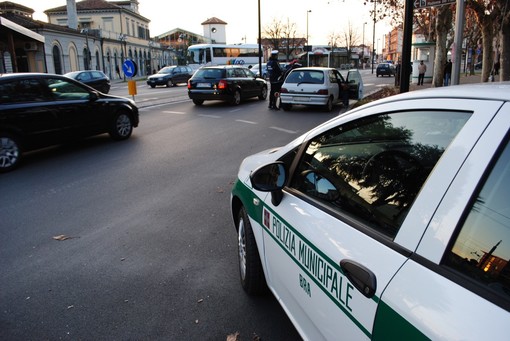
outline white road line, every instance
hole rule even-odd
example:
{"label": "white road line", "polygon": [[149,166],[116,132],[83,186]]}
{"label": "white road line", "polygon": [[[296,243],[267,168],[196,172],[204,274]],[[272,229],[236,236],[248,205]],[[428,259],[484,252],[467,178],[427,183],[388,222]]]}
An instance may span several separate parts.
{"label": "white road line", "polygon": [[272,127],[269,128],[272,129],[287,133],[292,134],[296,134],[299,132],[295,131],[289,130],[282,128],[272,126]]}
{"label": "white road line", "polygon": [[170,111],[162,111],[164,113],[173,114],[180,115],[184,115],[188,113],[184,112]]}
{"label": "white road line", "polygon": [[136,100],[136,102],[143,102],[155,100],[158,100],[158,98],[146,98],[148,99]]}
{"label": "white road line", "polygon": [[239,122],[244,123],[251,124],[255,125],[259,123],[251,121],[237,119],[236,121]]}
{"label": "white road line", "polygon": [[217,119],[221,118],[221,116],[211,115],[199,114],[198,116],[202,117],[213,118],[217,118]]}

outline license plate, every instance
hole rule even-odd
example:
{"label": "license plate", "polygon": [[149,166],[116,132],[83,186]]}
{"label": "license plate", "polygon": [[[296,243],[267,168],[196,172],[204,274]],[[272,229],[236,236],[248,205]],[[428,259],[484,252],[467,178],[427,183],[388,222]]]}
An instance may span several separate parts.
{"label": "license plate", "polygon": [[211,84],[209,83],[197,83],[197,87],[200,88],[210,88],[211,86]]}
{"label": "license plate", "polygon": [[294,97],[294,101],[299,102],[309,102],[310,100],[310,98],[308,97]]}

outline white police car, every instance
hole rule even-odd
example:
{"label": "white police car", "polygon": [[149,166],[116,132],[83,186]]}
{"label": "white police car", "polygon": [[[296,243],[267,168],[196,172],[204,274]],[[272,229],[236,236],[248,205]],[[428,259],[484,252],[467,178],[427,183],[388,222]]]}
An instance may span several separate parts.
{"label": "white police car", "polygon": [[510,322],[510,144],[510,83],[493,83],[416,91],[371,103],[326,122],[285,146],[250,156],[243,161],[231,195],[232,214],[238,234],[241,283],[247,294],[259,294],[269,287],[305,340],[508,340],[508,326]]}

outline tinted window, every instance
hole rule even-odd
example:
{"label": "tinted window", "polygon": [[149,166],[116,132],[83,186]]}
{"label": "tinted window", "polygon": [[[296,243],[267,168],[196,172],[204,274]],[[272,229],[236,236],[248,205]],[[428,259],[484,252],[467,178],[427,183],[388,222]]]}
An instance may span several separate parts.
{"label": "tinted window", "polygon": [[88,91],[84,88],[78,85],[68,81],[54,78],[51,78],[46,80],[48,84],[48,88],[50,89],[52,96],[54,100],[79,100],[88,99],[90,95]]}
{"label": "tinted window", "polygon": [[302,71],[294,71],[286,78],[286,82],[289,83],[301,83],[320,84],[324,83],[324,73],[321,71],[312,71],[304,70]]}
{"label": "tinted window", "polygon": [[37,79],[23,79],[19,80],[14,80],[0,84],[0,103],[25,103],[46,101],[51,100],[51,96],[47,87]]}
{"label": "tinted window", "polygon": [[489,289],[509,299],[510,295],[510,204],[508,198],[508,191],[510,187],[510,146],[507,142],[506,147],[492,169],[481,189],[473,201],[466,218],[455,241],[445,257],[445,263],[485,286]]}
{"label": "tinted window", "polygon": [[427,177],[444,151],[471,115],[466,113],[418,111],[374,116],[354,121],[335,128],[311,140],[299,164],[291,186],[304,194],[323,204],[325,208],[353,217],[390,237],[394,237]]}

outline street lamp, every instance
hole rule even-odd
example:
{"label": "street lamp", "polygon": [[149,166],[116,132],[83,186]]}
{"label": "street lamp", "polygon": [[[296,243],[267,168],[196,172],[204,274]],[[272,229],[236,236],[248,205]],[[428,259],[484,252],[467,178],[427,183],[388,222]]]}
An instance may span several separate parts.
{"label": "street lamp", "polygon": [[307,14],[306,29],[306,44],[309,45],[308,43],[309,37],[309,30],[308,32],[309,24],[309,13],[313,12],[311,10],[307,10]]}
{"label": "street lamp", "polygon": [[364,58],[365,42],[365,26],[367,23],[368,22],[364,22],[363,26],[363,30],[362,47],[362,57],[361,55],[362,63],[362,67],[364,70]]}
{"label": "street lamp", "polygon": [[372,48],[373,52],[371,57],[372,61],[372,75],[374,72],[375,52],[375,36],[376,18],[376,10],[377,0],[373,0],[374,4],[373,21],[373,33]]}

